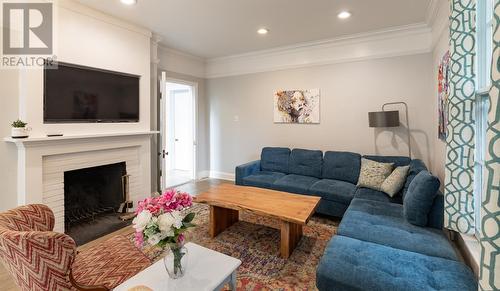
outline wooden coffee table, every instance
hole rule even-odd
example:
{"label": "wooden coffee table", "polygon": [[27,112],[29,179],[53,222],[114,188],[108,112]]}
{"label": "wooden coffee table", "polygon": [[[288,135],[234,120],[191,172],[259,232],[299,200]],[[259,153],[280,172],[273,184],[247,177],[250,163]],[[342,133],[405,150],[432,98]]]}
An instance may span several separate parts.
{"label": "wooden coffee table", "polygon": [[239,211],[243,210],[252,212],[256,214],[276,218],[281,221],[280,227],[281,233],[280,253],[283,258],[288,258],[291,254],[298,243],[302,235],[302,226],[306,224],[318,205],[320,197],[300,195],[260,188],[240,186],[229,184],[222,184],[194,197],[194,202],[210,204],[210,222],[209,233],[212,238],[216,236],[230,226],[239,220]]}

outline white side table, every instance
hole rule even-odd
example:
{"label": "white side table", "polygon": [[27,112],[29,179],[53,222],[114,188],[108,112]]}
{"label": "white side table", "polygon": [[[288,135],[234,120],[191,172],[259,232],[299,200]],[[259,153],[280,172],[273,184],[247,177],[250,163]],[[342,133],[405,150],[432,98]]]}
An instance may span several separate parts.
{"label": "white side table", "polygon": [[187,291],[191,290],[195,291],[208,290],[206,291],[219,290],[228,282],[232,290],[236,290],[236,270],[241,264],[240,260],[206,248],[193,243],[188,243],[184,246],[188,249],[188,261],[185,275],[181,278],[174,280],[169,277],[164,265],[162,259],[142,271],[121,284],[114,289],[116,291],[126,291],[130,288],[140,285],[144,285],[156,291],[178,290]]}

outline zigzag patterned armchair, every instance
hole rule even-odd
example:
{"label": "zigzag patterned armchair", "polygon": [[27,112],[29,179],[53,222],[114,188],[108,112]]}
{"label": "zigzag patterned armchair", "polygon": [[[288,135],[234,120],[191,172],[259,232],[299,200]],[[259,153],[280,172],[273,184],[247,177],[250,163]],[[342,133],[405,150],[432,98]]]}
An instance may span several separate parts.
{"label": "zigzag patterned armchair", "polygon": [[105,287],[97,286],[81,286],[74,280],[71,268],[77,254],[76,245],[73,239],[65,234],[53,232],[55,219],[52,211],[45,205],[34,204],[19,207],[0,214],[0,259],[21,289],[26,291],[41,290],[109,290]]}

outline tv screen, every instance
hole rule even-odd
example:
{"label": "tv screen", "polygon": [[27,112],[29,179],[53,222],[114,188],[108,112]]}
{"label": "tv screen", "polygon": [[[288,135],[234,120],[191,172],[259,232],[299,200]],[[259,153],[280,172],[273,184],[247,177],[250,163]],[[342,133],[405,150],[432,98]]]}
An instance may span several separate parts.
{"label": "tv screen", "polygon": [[52,123],[103,122],[139,122],[139,76],[63,63],[58,63],[57,68],[45,67],[44,72],[44,123]]}

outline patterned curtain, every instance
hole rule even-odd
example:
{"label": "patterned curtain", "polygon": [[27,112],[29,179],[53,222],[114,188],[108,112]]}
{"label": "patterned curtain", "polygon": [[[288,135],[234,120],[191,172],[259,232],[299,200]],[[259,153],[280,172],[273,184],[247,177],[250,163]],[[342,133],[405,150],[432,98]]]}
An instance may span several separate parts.
{"label": "patterned curtain", "polygon": [[445,199],[445,227],[463,233],[474,234],[474,205],[473,198],[474,156],[474,112],[473,107],[475,96],[475,70],[474,66],[475,50],[475,14],[476,4],[475,0],[451,0],[450,31],[450,95],[448,100],[449,112],[448,133],[446,151],[445,183],[444,189]]}
{"label": "patterned curtain", "polygon": [[480,290],[500,290],[500,213],[500,115],[500,106],[499,102],[500,84],[500,0],[496,0],[494,8],[493,49],[494,47],[491,70],[492,87],[489,94],[489,100],[490,106],[488,115],[487,142],[485,161],[485,165],[486,169],[484,187],[485,190],[482,198],[481,219],[481,232],[480,236],[481,250],[480,281],[479,279]]}

